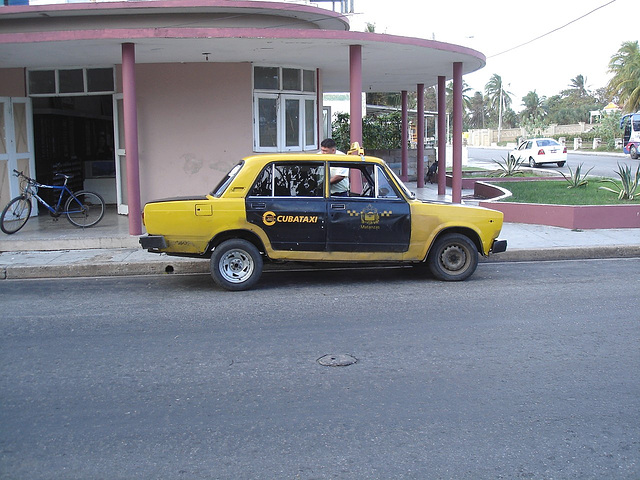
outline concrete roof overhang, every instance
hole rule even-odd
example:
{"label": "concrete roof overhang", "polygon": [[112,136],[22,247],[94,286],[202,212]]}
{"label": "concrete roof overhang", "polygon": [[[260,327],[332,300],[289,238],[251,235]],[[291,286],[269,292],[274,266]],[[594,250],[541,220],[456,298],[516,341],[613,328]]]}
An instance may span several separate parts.
{"label": "concrete roof overhang", "polygon": [[[121,64],[121,43],[135,43],[137,63],[182,63],[207,62],[203,53],[208,53],[208,62],[249,62],[265,65],[295,66],[321,69],[323,92],[349,92],[349,47],[356,44],[362,46],[362,87],[364,92],[398,92],[404,90],[413,91],[419,83],[429,86],[436,84],[439,75],[452,79],[453,62],[461,62],[463,75],[483,68],[487,60],[482,53],[462,46],[418,38],[338,30],[281,28],[221,28],[181,26],[139,28],[116,28],[72,30],[6,32],[0,31],[0,66],[4,68],[32,68]],[[41,9],[33,7],[4,7],[0,12],[0,21],[7,13],[38,15],[42,13]],[[185,3],[173,1],[129,2],[126,8],[143,3],[176,7]],[[47,15],[53,10],[59,15],[78,11],[68,8],[79,4],[69,4],[66,9],[46,9]],[[111,6],[113,10],[125,8],[124,4],[99,4],[103,9]],[[271,2],[227,2],[235,5]]]}

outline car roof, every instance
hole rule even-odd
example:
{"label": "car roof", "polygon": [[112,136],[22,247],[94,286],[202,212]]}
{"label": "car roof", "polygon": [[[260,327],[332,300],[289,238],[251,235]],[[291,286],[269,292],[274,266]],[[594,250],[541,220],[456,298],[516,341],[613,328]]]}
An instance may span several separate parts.
{"label": "car roof", "polygon": [[384,164],[384,160],[377,157],[369,156],[334,154],[302,153],[270,153],[268,154],[259,154],[247,156],[243,160],[247,163],[255,164],[259,163],[264,164],[277,161],[318,162],[332,161],[344,163],[360,163],[366,161],[375,163]]}

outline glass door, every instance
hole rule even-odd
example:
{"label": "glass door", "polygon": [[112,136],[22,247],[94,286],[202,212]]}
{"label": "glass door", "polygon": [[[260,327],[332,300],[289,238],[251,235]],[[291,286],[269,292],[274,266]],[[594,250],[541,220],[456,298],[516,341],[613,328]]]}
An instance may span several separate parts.
{"label": "glass door", "polygon": [[124,124],[123,99],[123,94],[114,94],[113,98],[114,126],[114,142],[115,156],[117,212],[122,215],[128,215],[127,184],[126,154],[125,149]]}
{"label": "glass door", "polygon": [[[28,176],[35,177],[35,167],[33,129],[31,99],[19,97],[0,97],[0,208],[4,207],[10,199],[20,194],[18,180],[13,174],[14,169],[24,172]],[[33,215],[37,215],[37,209],[33,209]]]}

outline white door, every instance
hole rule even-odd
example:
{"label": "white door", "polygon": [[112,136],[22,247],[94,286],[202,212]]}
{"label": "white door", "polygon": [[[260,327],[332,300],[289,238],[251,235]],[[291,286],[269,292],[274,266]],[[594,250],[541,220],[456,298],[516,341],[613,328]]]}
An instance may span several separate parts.
{"label": "white door", "polygon": [[[30,98],[12,97],[0,97],[0,208],[4,207],[12,198],[20,194],[18,180],[13,174],[13,169],[24,172],[28,176],[35,177],[35,168],[32,109]],[[32,215],[37,215],[37,209],[33,209]]]}
{"label": "white door", "polygon": [[123,99],[123,94],[114,94],[113,99],[114,125],[114,138],[115,156],[116,178],[117,212],[122,215],[128,215],[127,184],[126,154],[125,149],[124,124]]}

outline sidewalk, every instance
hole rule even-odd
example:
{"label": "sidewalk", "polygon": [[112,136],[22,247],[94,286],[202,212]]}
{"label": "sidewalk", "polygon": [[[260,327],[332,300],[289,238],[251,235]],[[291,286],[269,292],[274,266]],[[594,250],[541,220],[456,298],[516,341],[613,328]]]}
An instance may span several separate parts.
{"label": "sidewalk", "polygon": [[[33,217],[23,229],[13,235],[0,234],[0,279],[52,278],[183,273],[209,273],[209,259],[193,259],[148,253],[140,248],[137,237],[128,235],[128,219],[109,210],[103,219],[97,226],[84,230],[73,227],[64,217],[56,221],[48,216]],[[523,224],[505,223],[500,238],[508,240],[508,251],[480,261],[516,261],[632,257],[640,257],[640,229],[613,229],[574,231],[556,227]],[[429,184],[417,190],[415,182],[406,184],[420,199],[450,201],[450,196],[441,197],[437,196],[437,186]],[[463,196],[472,193],[464,191]],[[468,200],[464,203],[474,203]]]}

